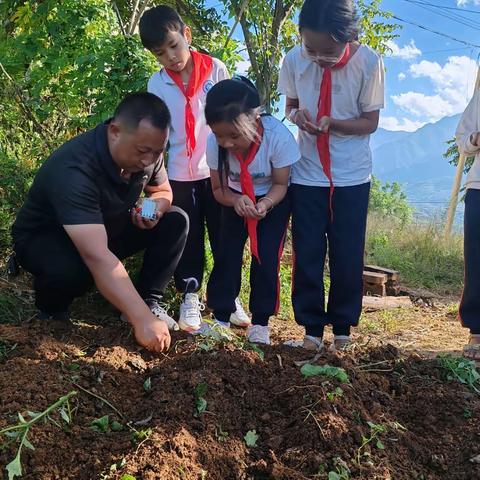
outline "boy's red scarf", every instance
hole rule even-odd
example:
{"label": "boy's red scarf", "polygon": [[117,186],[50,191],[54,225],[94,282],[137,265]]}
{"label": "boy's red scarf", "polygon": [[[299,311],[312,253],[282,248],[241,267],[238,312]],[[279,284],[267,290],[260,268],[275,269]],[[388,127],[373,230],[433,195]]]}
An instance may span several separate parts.
{"label": "boy's red scarf", "polygon": [[[345,51],[339,62],[331,67],[324,68],[318,104],[317,124],[323,116],[331,117],[332,95],[332,70],[343,68],[348,62],[350,58],[350,46],[347,42]],[[331,169],[331,161],[329,143],[329,139],[330,135],[328,131],[317,135],[317,141],[316,139],[318,153],[323,170],[329,181],[330,185],[330,195],[329,199],[331,219],[333,220],[333,197],[334,187]]]}
{"label": "boy's red scarf", "polygon": [[[255,205],[256,201],[253,180],[248,168],[254,159],[260,147],[263,135],[263,126],[261,121],[259,120],[255,139],[250,146],[246,157],[244,159],[239,153],[235,153],[235,156],[239,162],[241,170],[240,173],[240,181],[242,192],[242,194],[248,196]],[[250,247],[251,253],[257,260],[259,264],[260,260],[258,252],[257,229],[258,220],[250,218],[246,218],[247,229],[250,242]]]}
{"label": "boy's red scarf", "polygon": [[[213,66],[213,60],[210,56],[194,51],[190,51],[193,64],[193,69],[186,89],[180,73],[167,69],[166,71],[184,95],[186,99],[185,110],[185,124],[186,138],[187,154],[190,160],[191,160],[196,145],[195,130],[195,118],[192,111],[191,100],[204,83],[211,73]],[[192,168],[190,162],[190,173]]]}

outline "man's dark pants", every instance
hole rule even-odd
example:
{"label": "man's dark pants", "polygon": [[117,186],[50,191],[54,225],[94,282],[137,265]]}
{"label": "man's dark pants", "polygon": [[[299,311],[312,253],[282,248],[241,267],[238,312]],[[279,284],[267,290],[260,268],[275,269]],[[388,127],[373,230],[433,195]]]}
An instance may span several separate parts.
{"label": "man's dark pants", "polygon": [[[86,293],[93,285],[93,277],[74,245],[62,227],[40,231],[29,239],[14,247],[19,263],[34,276],[35,302],[38,309],[44,312],[53,313],[66,311],[74,299]],[[109,238],[109,248],[121,261],[140,251],[145,250],[142,268],[140,274],[137,289],[144,300],[160,300],[168,283],[172,277],[184,249],[188,231],[188,217],[179,207],[172,207],[160,220],[154,228],[149,230],[141,230],[130,222],[115,238]]]}

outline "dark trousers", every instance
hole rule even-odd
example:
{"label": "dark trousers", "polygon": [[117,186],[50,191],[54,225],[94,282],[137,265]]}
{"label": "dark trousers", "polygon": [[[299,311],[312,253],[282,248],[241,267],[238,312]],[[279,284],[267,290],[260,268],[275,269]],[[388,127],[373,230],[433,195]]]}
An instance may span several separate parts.
{"label": "dark trousers", "polygon": [[[16,246],[16,253],[20,264],[34,276],[35,305],[42,311],[52,313],[66,311],[75,297],[81,296],[93,286],[93,277],[63,227],[46,231],[41,231],[20,246]],[[109,240],[109,249],[120,259],[126,258],[141,250],[145,250],[144,257],[137,288],[141,296],[147,300],[160,299],[175,270],[185,245],[188,228],[188,219],[185,213],[174,206],[171,211],[167,212],[152,230],[142,230],[129,223],[118,237]]]}
{"label": "dark trousers", "polygon": [[465,270],[464,289],[459,311],[461,321],[464,327],[469,328],[472,334],[480,334],[480,190],[474,189],[468,189],[466,195],[465,202],[464,225],[464,256]]}
{"label": "dark trousers", "polygon": [[[205,265],[205,223],[207,228],[210,245],[213,256],[215,256],[218,242],[218,234],[221,208],[219,203],[214,198],[209,178],[204,180],[184,182],[178,181],[170,181],[173,192],[173,204],[184,210],[188,214],[190,225],[187,240],[184,251],[174,275],[176,288],[180,291],[186,291],[187,285],[186,279],[193,278],[197,279],[199,291],[203,280]],[[189,284],[189,291],[195,291]]]}
{"label": "dark trousers", "polygon": [[[277,313],[279,305],[279,294],[280,288],[278,275],[281,255],[290,213],[289,197],[287,196],[257,224],[257,239],[260,265],[256,259],[252,258],[250,268],[250,285],[251,289],[249,307],[252,314],[252,324],[268,325],[269,317]],[[241,285],[243,256],[244,248],[248,235],[244,218],[237,215],[233,208],[223,207],[219,238],[219,246],[212,273],[208,282],[207,291],[207,304],[213,311],[215,318],[227,323],[231,314],[236,310],[235,300],[240,291]]]}
{"label": "dark trousers", "polygon": [[[292,206],[292,229],[293,247],[295,256],[292,300],[296,321],[305,327],[307,335],[322,336],[325,325],[332,324],[334,335],[349,335],[350,327],[358,325],[362,305],[363,291],[363,274],[365,237],[370,183],[349,187],[335,187],[333,199],[333,222],[331,218],[329,204],[329,188],[306,186],[294,184],[290,187]],[[330,276],[331,282],[327,307],[325,311],[324,268],[328,245]]]}

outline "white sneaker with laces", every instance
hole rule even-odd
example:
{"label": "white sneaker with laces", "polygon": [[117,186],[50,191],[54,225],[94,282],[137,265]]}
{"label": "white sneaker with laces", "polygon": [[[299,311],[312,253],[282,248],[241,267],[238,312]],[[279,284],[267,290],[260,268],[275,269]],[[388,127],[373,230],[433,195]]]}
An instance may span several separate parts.
{"label": "white sneaker with laces", "polygon": [[183,301],[180,305],[180,317],[178,322],[180,329],[190,333],[194,332],[200,329],[202,321],[202,315],[201,313],[205,308],[203,304],[199,299],[198,293],[186,293]]}
{"label": "white sneaker with laces", "polygon": [[256,343],[270,345],[269,327],[260,325],[252,325],[248,327],[247,336],[247,340],[251,343]]}
{"label": "white sneaker with laces", "polygon": [[155,301],[150,301],[152,302],[147,302],[147,304],[153,314],[162,321],[166,322],[169,330],[175,330],[173,331],[179,330],[179,325],[168,313],[165,305],[159,302]]}
{"label": "white sneaker with laces", "polygon": [[235,300],[236,311],[231,314],[230,319],[230,323],[239,327],[245,328],[251,326],[251,319],[245,311],[238,296]]}

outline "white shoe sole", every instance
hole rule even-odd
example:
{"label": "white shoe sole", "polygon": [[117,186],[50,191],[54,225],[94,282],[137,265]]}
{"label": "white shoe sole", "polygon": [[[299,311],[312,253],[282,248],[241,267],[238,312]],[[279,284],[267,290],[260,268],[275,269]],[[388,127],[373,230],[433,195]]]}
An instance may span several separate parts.
{"label": "white shoe sole", "polygon": [[178,323],[180,330],[184,331],[188,333],[196,332],[197,331],[201,328],[201,324],[198,324],[198,326],[194,326],[186,323],[181,320],[179,320]]}

